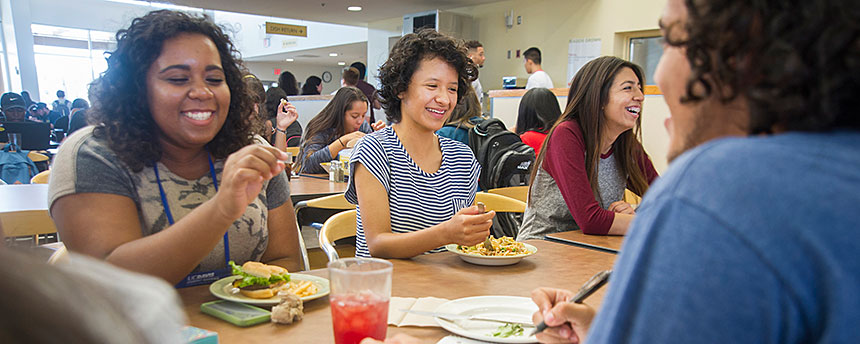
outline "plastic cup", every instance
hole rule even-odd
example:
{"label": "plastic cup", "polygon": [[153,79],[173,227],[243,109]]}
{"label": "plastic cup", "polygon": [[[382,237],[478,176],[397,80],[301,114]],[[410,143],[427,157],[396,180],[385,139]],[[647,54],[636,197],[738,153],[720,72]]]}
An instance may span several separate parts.
{"label": "plastic cup", "polygon": [[388,318],[388,309],[391,290],[393,265],[389,262],[381,259],[369,258],[347,258],[328,263],[329,276],[331,288],[330,298],[335,344],[356,344],[366,337],[370,337],[380,340],[384,340],[386,335]]}

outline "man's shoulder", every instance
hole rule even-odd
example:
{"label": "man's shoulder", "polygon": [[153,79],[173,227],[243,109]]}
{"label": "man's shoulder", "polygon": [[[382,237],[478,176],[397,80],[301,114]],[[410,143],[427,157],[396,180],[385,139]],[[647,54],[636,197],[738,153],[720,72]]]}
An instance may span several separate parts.
{"label": "man's shoulder", "polygon": [[711,141],[685,153],[671,163],[668,170],[649,189],[643,201],[642,212],[648,212],[650,207],[669,202],[680,202],[712,215],[718,220],[737,228],[744,228],[743,235],[758,236],[757,232],[767,230],[776,226],[787,232],[803,230],[794,224],[814,218],[824,223],[855,221],[841,216],[838,207],[822,206],[826,204],[860,204],[860,193],[842,192],[836,190],[860,190],[860,180],[847,176],[845,171],[860,171],[860,152],[853,145],[860,140],[860,133],[853,134],[815,133],[797,133],[748,138],[727,138]]}

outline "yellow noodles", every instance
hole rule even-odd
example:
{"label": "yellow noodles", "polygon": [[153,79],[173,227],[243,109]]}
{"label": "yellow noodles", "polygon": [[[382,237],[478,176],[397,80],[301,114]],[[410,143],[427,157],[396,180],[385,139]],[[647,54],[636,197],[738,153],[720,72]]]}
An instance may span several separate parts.
{"label": "yellow noodles", "polygon": [[469,254],[474,254],[488,256],[514,256],[529,253],[523,243],[517,242],[512,237],[502,237],[497,239],[492,237],[490,238],[494,250],[491,252],[486,249],[483,243],[473,246],[462,246],[458,245],[458,248],[461,252]]}

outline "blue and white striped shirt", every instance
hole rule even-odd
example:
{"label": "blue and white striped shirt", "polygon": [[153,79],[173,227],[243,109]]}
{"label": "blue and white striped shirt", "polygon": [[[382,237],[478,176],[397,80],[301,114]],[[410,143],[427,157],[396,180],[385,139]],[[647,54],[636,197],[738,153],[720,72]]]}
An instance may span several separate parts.
{"label": "blue and white striped shirt", "polygon": [[[448,220],[459,210],[468,206],[474,202],[480,167],[469,147],[459,142],[443,137],[438,137],[442,153],[442,164],[435,173],[426,173],[415,163],[404,148],[392,127],[387,127],[364,137],[356,146],[349,161],[351,173],[354,177],[356,162],[361,163],[382,184],[388,196],[391,222],[391,230],[395,233],[405,233],[421,230]],[[370,257],[362,223],[361,207],[357,206],[356,257]],[[348,201],[354,204],[359,204],[353,177],[351,178],[345,196]],[[429,252],[439,252],[445,249],[441,247]]]}

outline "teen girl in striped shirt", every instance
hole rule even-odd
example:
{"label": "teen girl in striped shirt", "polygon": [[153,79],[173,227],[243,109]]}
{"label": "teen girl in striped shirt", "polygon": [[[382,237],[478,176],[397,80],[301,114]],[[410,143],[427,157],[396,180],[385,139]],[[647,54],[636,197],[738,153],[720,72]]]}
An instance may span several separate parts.
{"label": "teen girl in striped shirt", "polygon": [[477,68],[466,56],[465,46],[454,39],[429,29],[404,36],[394,47],[389,58],[379,71],[382,87],[379,94],[388,119],[394,125],[366,136],[357,144],[350,159],[351,181],[345,196],[351,202],[357,204],[358,216],[356,243],[356,257],[408,258],[427,252],[441,251],[446,244],[476,245],[488,236],[494,213],[479,214],[477,207],[473,205],[480,168],[470,149],[465,144],[435,135],[444,124],[471,81],[477,77]]}

